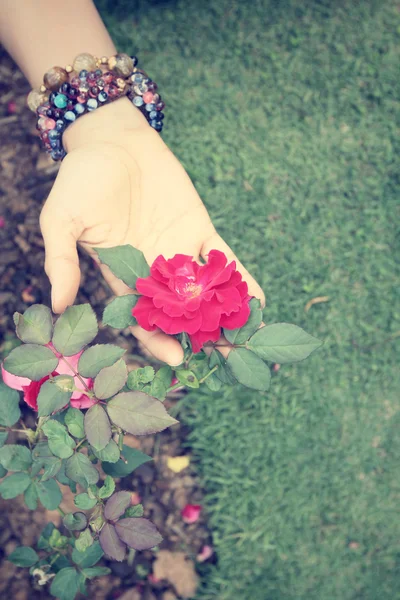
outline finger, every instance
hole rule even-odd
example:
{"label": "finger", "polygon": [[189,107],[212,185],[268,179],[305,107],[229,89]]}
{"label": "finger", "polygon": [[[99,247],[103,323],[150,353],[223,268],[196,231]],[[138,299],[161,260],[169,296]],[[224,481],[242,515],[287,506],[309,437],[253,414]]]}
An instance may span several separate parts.
{"label": "finger", "polygon": [[219,250],[227,256],[229,262],[233,260],[236,262],[236,268],[242,275],[248,286],[249,295],[256,297],[260,300],[262,307],[265,307],[265,296],[263,291],[259,285],[238,259],[230,248],[216,231],[203,245],[201,251],[201,255],[203,259],[207,260],[207,257],[210,251],[214,249]]}
{"label": "finger", "polygon": [[183,361],[184,357],[184,352],[178,340],[173,337],[162,332],[158,329],[154,331],[147,331],[139,326],[134,326],[130,328],[132,333],[146,348],[153,356],[159,360],[168,364],[173,367],[180,365]]}

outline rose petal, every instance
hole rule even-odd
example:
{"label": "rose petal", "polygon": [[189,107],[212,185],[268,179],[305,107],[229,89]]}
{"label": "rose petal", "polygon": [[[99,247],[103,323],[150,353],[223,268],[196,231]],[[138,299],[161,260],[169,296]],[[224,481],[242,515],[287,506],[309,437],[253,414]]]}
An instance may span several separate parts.
{"label": "rose petal", "polygon": [[19,391],[22,391],[24,387],[29,386],[32,381],[28,378],[14,375],[6,371],[2,364],[1,370],[3,382],[9,387]]}
{"label": "rose petal", "polygon": [[190,335],[190,340],[192,345],[192,349],[194,353],[199,353],[205,343],[210,342],[217,342],[221,336],[221,329],[217,327],[216,331],[208,332],[199,331],[194,334]]}
{"label": "rose petal", "polygon": [[200,505],[196,505],[188,504],[182,509],[181,514],[183,519],[185,523],[191,524],[196,522],[199,518],[202,510],[202,506]]}

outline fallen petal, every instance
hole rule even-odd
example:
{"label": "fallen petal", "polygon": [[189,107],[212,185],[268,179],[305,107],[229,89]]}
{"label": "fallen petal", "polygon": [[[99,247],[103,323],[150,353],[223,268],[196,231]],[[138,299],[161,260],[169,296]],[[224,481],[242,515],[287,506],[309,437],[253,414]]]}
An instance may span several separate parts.
{"label": "fallen petal", "polygon": [[190,459],[188,455],[184,455],[186,456],[168,457],[167,460],[167,464],[168,468],[172,470],[175,473],[179,473],[190,465]]}
{"label": "fallen petal", "polygon": [[190,524],[197,522],[200,516],[200,514],[202,510],[202,506],[201,505],[197,505],[187,504],[183,509],[181,512],[182,517],[184,522]]}

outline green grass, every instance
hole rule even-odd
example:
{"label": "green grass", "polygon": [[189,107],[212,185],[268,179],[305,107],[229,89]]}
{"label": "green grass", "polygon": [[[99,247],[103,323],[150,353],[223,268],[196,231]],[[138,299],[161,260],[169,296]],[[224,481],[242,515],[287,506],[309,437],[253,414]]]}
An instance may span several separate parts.
{"label": "green grass", "polygon": [[[296,323],[326,342],[323,348],[304,363],[280,368],[268,394],[252,393],[239,388],[219,394],[192,393],[181,416],[191,425],[190,443],[207,492],[206,503],[219,563],[204,576],[198,600],[392,600],[400,598],[400,412],[399,339],[393,335],[400,330],[399,281],[399,105],[400,5],[394,1],[323,0],[178,2],[102,2],[104,15],[120,48],[138,53],[142,64],[158,83],[168,105],[164,138],[186,167],[222,235],[264,287],[267,297],[266,322],[286,321]],[[329,295],[330,301],[303,311],[308,299]]]}

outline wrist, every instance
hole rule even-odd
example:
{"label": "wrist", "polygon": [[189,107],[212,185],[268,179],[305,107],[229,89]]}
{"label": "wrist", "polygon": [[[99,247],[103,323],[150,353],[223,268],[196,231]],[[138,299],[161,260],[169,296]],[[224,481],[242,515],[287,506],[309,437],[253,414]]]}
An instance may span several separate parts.
{"label": "wrist", "polygon": [[145,117],[138,108],[136,108],[126,96],[82,116],[69,126],[63,134],[63,144],[67,153],[82,145],[98,141],[109,142],[117,137],[121,133],[126,133],[131,132],[139,128],[147,127],[151,129]]}

